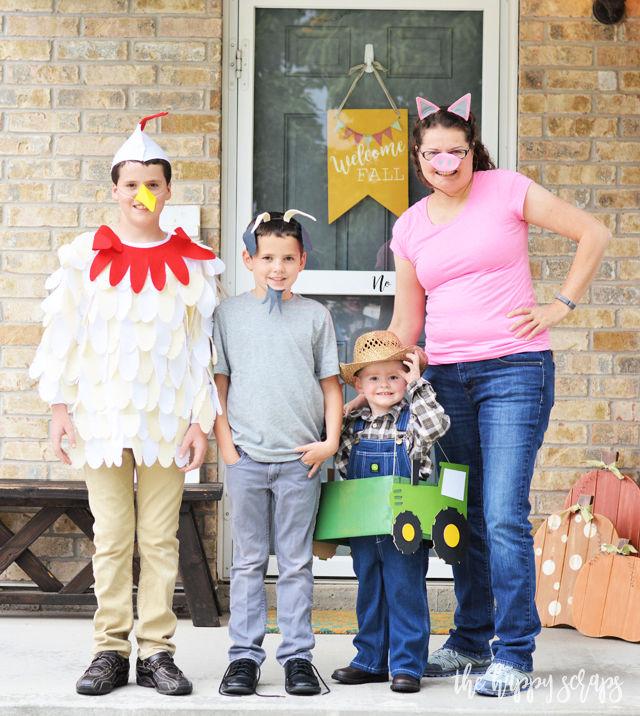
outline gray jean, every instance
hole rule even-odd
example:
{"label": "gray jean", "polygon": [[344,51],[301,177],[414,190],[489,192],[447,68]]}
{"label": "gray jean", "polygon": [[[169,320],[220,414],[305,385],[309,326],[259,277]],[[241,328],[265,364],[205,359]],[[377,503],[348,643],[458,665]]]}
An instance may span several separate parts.
{"label": "gray jean", "polygon": [[265,635],[267,614],[264,581],[269,559],[271,513],[273,508],[274,543],[279,572],[277,584],[277,618],[282,640],[275,656],[281,665],[293,657],[310,659],[315,642],[311,626],[313,582],[312,567],[312,541],[320,491],[320,477],[307,478],[309,467],[297,460],[280,463],[262,463],[254,461],[241,450],[239,462],[226,467],[226,485],[231,504],[231,515],[233,546],[233,562],[231,570],[229,635],[233,643],[229,651],[230,660],[249,658],[260,664],[266,659],[262,643]]}

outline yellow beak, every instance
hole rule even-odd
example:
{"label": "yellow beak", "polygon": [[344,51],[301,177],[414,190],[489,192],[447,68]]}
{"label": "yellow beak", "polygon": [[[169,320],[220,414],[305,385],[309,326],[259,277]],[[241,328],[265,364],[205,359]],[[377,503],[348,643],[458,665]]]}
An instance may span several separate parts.
{"label": "yellow beak", "polygon": [[155,195],[142,183],[137,193],[133,199],[144,205],[150,212],[154,212],[156,205],[157,201]]}

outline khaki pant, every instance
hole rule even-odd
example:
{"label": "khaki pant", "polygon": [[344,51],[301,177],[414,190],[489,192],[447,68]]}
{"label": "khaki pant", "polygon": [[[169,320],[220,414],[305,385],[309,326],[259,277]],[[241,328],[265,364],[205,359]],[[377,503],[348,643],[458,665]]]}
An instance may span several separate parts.
{"label": "khaki pant", "polygon": [[164,468],[157,463],[150,467],[137,464],[137,516],[134,508],[133,457],[131,450],[124,450],[122,467],[86,469],[85,474],[90,507],[95,519],[93,566],[98,607],[94,619],[94,653],[112,649],[127,657],[131,654],[131,645],[128,638],[133,626],[132,590],[133,586],[132,561],[136,531],[140,561],[140,573],[137,596],[138,620],[136,634],[139,658],[144,659],[159,651],[176,652],[171,639],[176,629],[176,618],[171,608],[178,567],[178,547],[177,530],[185,475],[176,467]]}

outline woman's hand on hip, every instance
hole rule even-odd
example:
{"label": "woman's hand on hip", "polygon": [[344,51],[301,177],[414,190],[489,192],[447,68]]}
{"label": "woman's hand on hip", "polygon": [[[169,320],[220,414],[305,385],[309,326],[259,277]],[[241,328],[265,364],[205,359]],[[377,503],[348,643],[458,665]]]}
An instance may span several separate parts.
{"label": "woman's hand on hip", "polygon": [[555,303],[544,305],[537,305],[530,307],[524,307],[513,310],[507,314],[508,318],[520,317],[508,328],[512,332],[516,332],[515,337],[530,340],[543,331],[558,324],[571,310],[561,302],[553,302]]}

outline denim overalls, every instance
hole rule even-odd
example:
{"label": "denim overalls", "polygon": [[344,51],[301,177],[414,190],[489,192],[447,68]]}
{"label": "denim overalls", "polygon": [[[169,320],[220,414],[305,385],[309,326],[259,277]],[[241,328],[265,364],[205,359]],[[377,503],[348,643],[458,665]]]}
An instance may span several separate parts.
{"label": "denim overalls", "polygon": [[[425,581],[428,563],[428,548],[424,545],[412,555],[404,555],[395,547],[391,534],[350,538],[354,569],[359,582],[356,606],[359,630],[353,641],[358,653],[351,663],[353,667],[375,673],[408,674],[420,680],[427,662],[430,624]],[[356,443],[351,450],[347,471],[347,480],[389,475],[411,477],[411,462],[403,438],[409,423],[410,412],[408,404],[401,411],[396,424],[397,439],[378,440],[358,438],[365,427],[365,421],[359,417],[354,426]]]}

